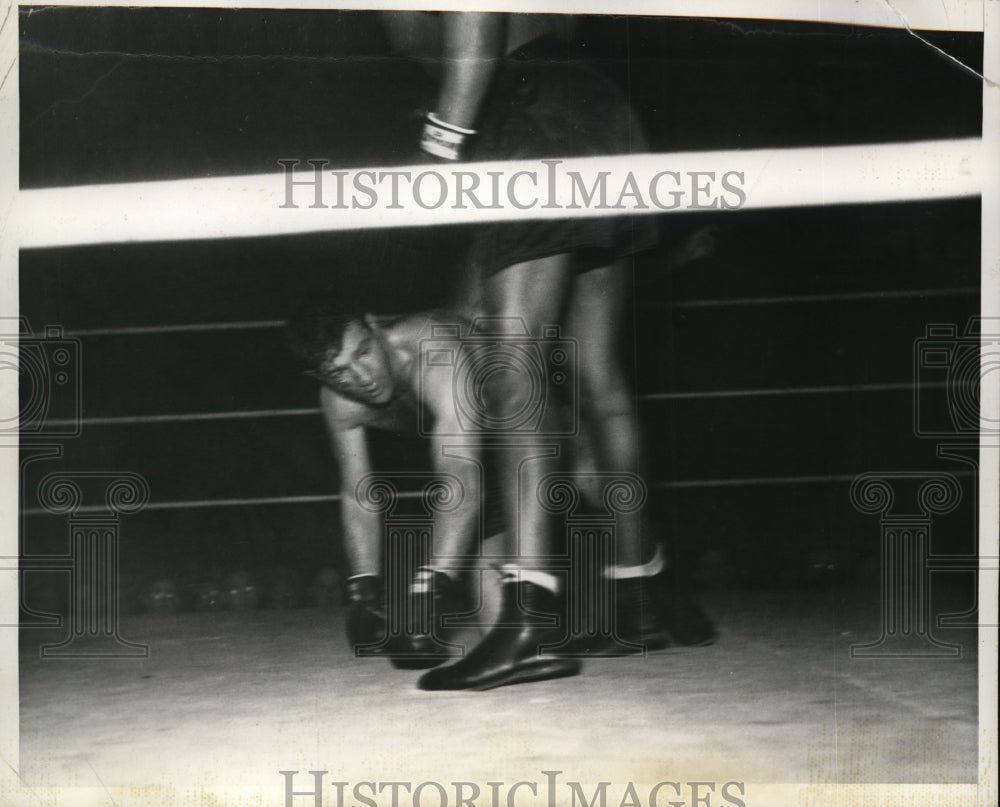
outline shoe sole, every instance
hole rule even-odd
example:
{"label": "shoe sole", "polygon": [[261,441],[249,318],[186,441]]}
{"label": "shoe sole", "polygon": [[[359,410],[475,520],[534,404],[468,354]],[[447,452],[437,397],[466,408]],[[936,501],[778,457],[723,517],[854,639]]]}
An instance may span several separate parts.
{"label": "shoe sole", "polygon": [[462,657],[458,655],[437,656],[429,657],[404,657],[388,655],[389,661],[395,669],[406,670],[428,670],[450,661],[456,661]]}
{"label": "shoe sole", "polygon": [[550,649],[552,654],[561,658],[597,659],[608,658],[632,658],[667,649],[672,645],[669,637],[663,635],[653,638],[626,638],[621,640],[631,646],[623,646],[610,642],[584,641],[572,643],[562,648]]}
{"label": "shoe sole", "polygon": [[523,662],[503,675],[476,684],[465,686],[438,686],[424,687],[419,680],[417,687],[423,691],[440,692],[455,692],[486,691],[505,686],[575,676],[581,671],[582,665],[579,661],[554,658],[544,658]]}
{"label": "shoe sole", "polygon": [[681,641],[674,639],[674,643],[676,646],[687,647],[706,647],[714,644],[718,636],[714,633],[708,636],[691,640]]}
{"label": "shoe sole", "polygon": [[522,665],[511,671],[512,674],[501,679],[470,688],[465,691],[486,691],[504,686],[570,677],[578,675],[583,667],[579,661],[569,661],[565,659],[537,659],[527,666]]}

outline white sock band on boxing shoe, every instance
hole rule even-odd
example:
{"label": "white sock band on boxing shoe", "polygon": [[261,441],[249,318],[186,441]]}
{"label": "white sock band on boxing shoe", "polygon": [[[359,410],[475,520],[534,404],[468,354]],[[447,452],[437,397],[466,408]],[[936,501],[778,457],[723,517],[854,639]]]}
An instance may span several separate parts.
{"label": "white sock band on boxing shoe", "polygon": [[603,577],[619,580],[643,577],[650,577],[659,574],[665,567],[665,560],[661,547],[657,545],[655,554],[651,560],[644,564],[632,566],[613,566],[605,569]]}
{"label": "white sock band on boxing shoe", "polygon": [[439,573],[444,575],[452,580],[452,576],[447,570],[439,569],[429,566],[421,566],[416,573],[413,580],[410,585],[409,589],[410,593],[429,593],[432,589],[434,576]]}
{"label": "white sock band on boxing shoe", "polygon": [[554,575],[535,569],[525,569],[514,564],[504,564],[501,568],[502,573],[520,582],[529,582],[544,588],[554,594],[559,593],[559,579]]}

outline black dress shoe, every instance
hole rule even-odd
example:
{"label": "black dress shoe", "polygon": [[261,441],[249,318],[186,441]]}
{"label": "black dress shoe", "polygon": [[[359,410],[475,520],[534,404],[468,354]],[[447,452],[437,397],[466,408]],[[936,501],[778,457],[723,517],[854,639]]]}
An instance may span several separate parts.
{"label": "black dress shoe", "polygon": [[416,670],[432,668],[461,656],[460,646],[439,640],[443,617],[471,611],[466,588],[458,581],[441,572],[421,568],[423,590],[410,593],[407,605],[409,612],[403,620],[406,627],[404,634],[390,655],[390,661],[396,668]]}
{"label": "black dress shoe", "polygon": [[559,641],[561,631],[553,627],[555,621],[540,616],[555,613],[555,595],[531,582],[520,582],[511,574],[510,579],[502,581],[502,606],[498,621],[482,641],[463,659],[452,665],[432,670],[419,678],[418,687],[424,690],[486,690],[502,686],[576,675],[581,669],[581,661],[540,652],[541,646]]}

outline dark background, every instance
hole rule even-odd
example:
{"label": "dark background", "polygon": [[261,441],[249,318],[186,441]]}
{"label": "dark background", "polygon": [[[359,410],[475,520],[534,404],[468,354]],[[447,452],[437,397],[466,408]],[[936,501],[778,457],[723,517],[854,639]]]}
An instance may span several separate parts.
{"label": "dark background", "polygon": [[[966,490],[959,510],[934,522],[934,552],[975,552],[975,488],[969,465],[936,457],[935,441],[914,435],[914,394],[944,407],[944,387],[914,388],[914,344],[932,323],[964,324],[979,311],[980,201],[974,200],[662,216],[662,247],[638,257],[634,330],[640,395],[670,394],[641,405],[656,516],[698,586],[788,587],[873,581],[878,573],[879,519],[853,510],[848,493],[852,477],[867,471],[939,470],[957,473]],[[285,603],[304,602],[318,567],[342,568],[336,502],[262,503],[253,500],[332,494],[338,485],[318,414],[280,414],[315,406],[316,389],[290,366],[278,326],[308,289],[337,287],[368,311],[402,311],[434,306],[446,291],[466,234],[460,227],[22,251],[19,306],[36,331],[54,323],[81,340],[82,435],[62,441],[64,457],[25,466],[21,526],[27,555],[66,552],[67,520],[41,513],[34,493],[41,476],[54,470],[133,470],[149,479],[153,503],[121,524],[121,563],[130,607],[142,608],[144,590],[163,577],[191,587],[245,568],[265,587],[287,580]],[[326,158],[340,167],[401,162],[413,154],[418,122],[412,114],[429,96],[424,74],[390,55],[374,14],[346,12],[21,8],[21,184],[22,188],[276,171],[278,158]],[[584,23],[585,53],[624,85],[659,151],[829,145],[980,136],[981,85],[906,31],[765,22],[595,17]],[[671,266],[666,253],[690,234],[709,224],[717,229],[714,255],[685,265]],[[977,70],[981,69],[981,34],[932,34],[926,38]],[[264,411],[269,415],[211,420],[106,423],[101,418]],[[385,465],[417,467],[424,449],[414,439],[402,449],[384,440],[378,453]],[[52,575],[29,573],[25,591],[35,608],[52,601]],[[170,332],[157,327],[204,323],[257,323],[247,327]]]}

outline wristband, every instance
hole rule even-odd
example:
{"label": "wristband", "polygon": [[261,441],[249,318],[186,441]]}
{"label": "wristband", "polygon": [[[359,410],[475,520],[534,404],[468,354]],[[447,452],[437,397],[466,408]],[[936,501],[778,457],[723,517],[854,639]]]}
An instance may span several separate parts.
{"label": "wristband", "polygon": [[432,156],[447,160],[454,161],[460,159],[463,146],[468,139],[476,134],[475,130],[463,128],[443,121],[436,117],[434,113],[428,113],[424,125],[420,145],[421,150]]}

